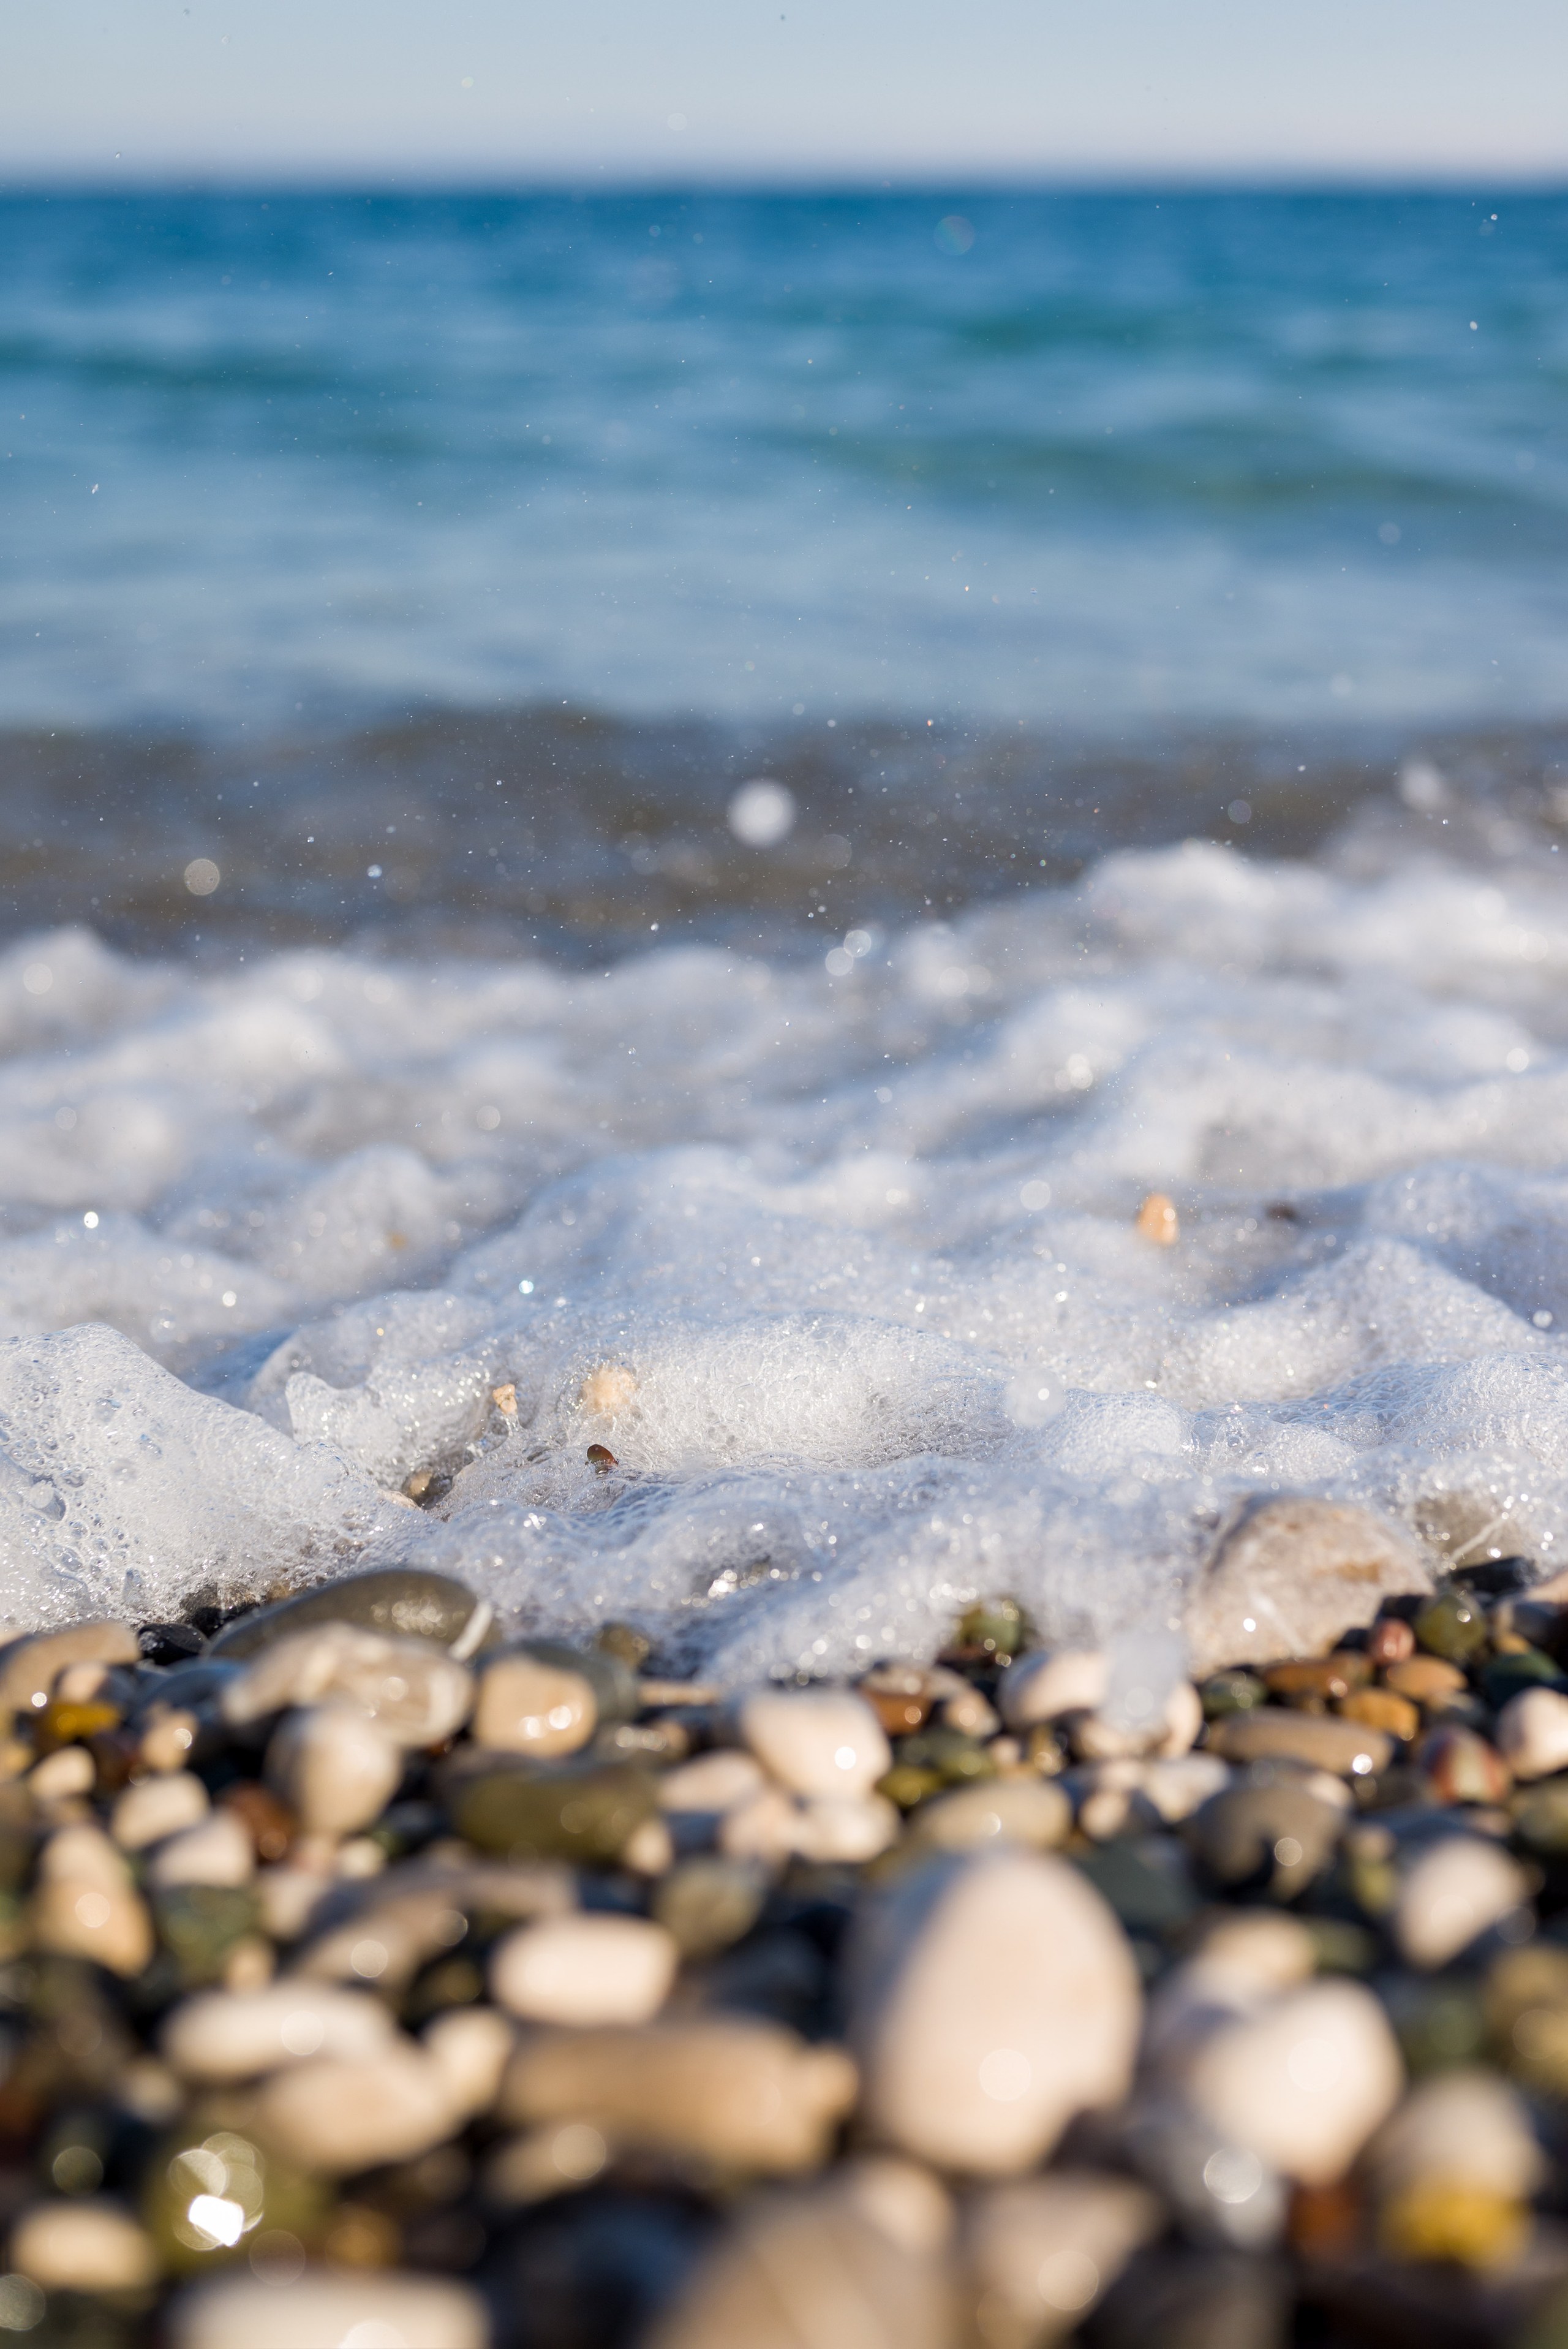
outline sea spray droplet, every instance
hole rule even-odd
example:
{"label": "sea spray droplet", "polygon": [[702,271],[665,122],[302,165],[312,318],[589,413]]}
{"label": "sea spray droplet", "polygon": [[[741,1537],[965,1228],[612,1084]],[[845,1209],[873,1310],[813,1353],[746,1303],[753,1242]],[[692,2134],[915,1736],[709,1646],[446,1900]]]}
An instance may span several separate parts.
{"label": "sea spray droplet", "polygon": [[769,778],[755,778],[743,784],[731,798],[727,814],[730,831],[747,846],[761,849],[779,845],[793,829],[796,819],[796,802],[787,786]]}
{"label": "sea spray droplet", "polygon": [[191,861],[184,869],[183,876],[185,886],[191,895],[199,896],[209,895],[218,888],[222,876],[217,864],[208,857],[199,857]]}

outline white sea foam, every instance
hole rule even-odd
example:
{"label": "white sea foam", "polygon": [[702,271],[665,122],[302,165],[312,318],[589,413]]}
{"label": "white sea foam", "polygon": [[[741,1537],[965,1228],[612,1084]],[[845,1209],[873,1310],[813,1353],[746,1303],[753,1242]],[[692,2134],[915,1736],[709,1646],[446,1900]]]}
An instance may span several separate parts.
{"label": "white sea foam", "polygon": [[[782,966],[677,944],[577,976],[535,962],[404,963],[343,951],[290,952],[216,975],[124,962],[80,931],[29,938],[0,958],[0,1443],[4,1613],[22,1624],[109,1607],[168,1614],[201,1589],[238,1597],[357,1559],[418,1557],[471,1577],[517,1619],[580,1631],[609,1613],[645,1621],[672,1656],[737,1678],[930,1650],[968,1598],[1015,1590],[1052,1632],[1164,1634],[1218,1521],[1245,1492],[1301,1489],[1352,1496],[1429,1531],[1447,1506],[1550,1561],[1568,1552],[1568,886],[1553,859],[1479,875],[1429,857],[1270,866],[1199,845],[1109,857],[1072,892],[1047,892]],[[603,1363],[634,1373],[635,1400],[610,1419],[583,1406],[583,1380]],[[1177,1201],[1181,1238],[1161,1248],[1134,1228],[1141,1195],[1156,1186]],[[386,1495],[428,1467],[440,1498],[418,1514]],[[588,1444],[608,1444],[619,1467],[595,1474]],[[490,1400],[514,1381],[515,1420]]]}

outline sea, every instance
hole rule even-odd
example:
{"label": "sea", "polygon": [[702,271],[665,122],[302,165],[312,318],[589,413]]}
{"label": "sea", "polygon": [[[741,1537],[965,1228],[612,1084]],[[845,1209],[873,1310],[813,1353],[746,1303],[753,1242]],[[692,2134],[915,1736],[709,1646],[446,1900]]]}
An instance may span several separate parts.
{"label": "sea", "polygon": [[1146,1678],[1180,1668],[1183,1597],[1220,1530],[1263,1493],[1351,1497],[1408,1526],[1435,1558],[1477,1542],[1552,1564],[1568,1547],[1568,192],[1551,189],[304,190],[0,191],[0,1612],[17,1623],[227,1603],[378,1558],[421,1560],[477,1580],[513,1623],[586,1634],[610,1615],[641,1623],[667,1663],[741,1682],[932,1652],[972,1598],[1013,1592],[1049,1639],[1120,1641]]}

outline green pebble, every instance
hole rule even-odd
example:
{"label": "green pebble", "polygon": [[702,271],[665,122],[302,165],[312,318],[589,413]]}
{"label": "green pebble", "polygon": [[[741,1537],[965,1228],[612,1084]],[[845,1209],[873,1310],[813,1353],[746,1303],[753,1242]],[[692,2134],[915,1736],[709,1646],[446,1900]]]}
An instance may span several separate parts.
{"label": "green pebble", "polygon": [[902,1811],[912,1811],[929,1796],[944,1790],[945,1783],[938,1771],[902,1764],[894,1766],[878,1784],[875,1791],[893,1802]]}
{"label": "green pebble", "polygon": [[470,1780],[453,1799],[452,1816],[458,1833],[480,1849],[517,1859],[560,1859],[603,1865],[614,1863],[636,1828],[657,1812],[657,1785],[651,1774],[629,1764],[554,1770],[506,1767]]}
{"label": "green pebble", "polygon": [[1489,1636],[1487,1618],[1480,1604],[1460,1588],[1450,1588],[1437,1594],[1415,1617],[1412,1627],[1418,1644],[1426,1651],[1462,1666],[1486,1646]]}
{"label": "green pebble", "polygon": [[1256,1708],[1266,1702],[1268,1691],[1261,1679],[1241,1668],[1232,1668],[1214,1673],[1202,1683],[1200,1692],[1205,1720],[1213,1720]]}
{"label": "green pebble", "polygon": [[173,1961],[181,1985],[189,1989],[216,1981],[233,1945],[256,1929],[259,1905],[253,1891],[238,1888],[191,1885],[155,1890],[151,1897],[152,1914],[160,1941]]}
{"label": "green pebble", "polygon": [[979,1740],[955,1730],[938,1727],[919,1731],[898,1741],[893,1751],[897,1767],[934,1774],[941,1785],[959,1785],[995,1775],[996,1764],[987,1749]]}
{"label": "green pebble", "polygon": [[766,1897],[766,1878],[759,1870],[743,1862],[700,1855],[683,1861],[657,1882],[651,1903],[654,1919],[673,1935],[685,1957],[698,1960],[715,1955],[743,1939],[757,1922]]}
{"label": "green pebble", "polygon": [[345,1577],[240,1618],[215,1634],[206,1653],[232,1662],[254,1655],[279,1638],[326,1622],[347,1622],[380,1633],[424,1638],[445,1649],[459,1642],[480,1602],[460,1581],[428,1569],[381,1568]]}
{"label": "green pebble", "polygon": [[1552,1659],[1537,1649],[1507,1654],[1486,1666],[1481,1677],[1482,1692],[1489,1706],[1498,1711],[1514,1696],[1532,1687],[1544,1686],[1561,1692],[1568,1692],[1568,1677]]}
{"label": "green pebble", "polygon": [[[150,2157],[145,2175],[142,2217],[166,2270],[177,2275],[191,2275],[245,2261],[257,2235],[278,2230],[307,2241],[320,2230],[327,2202],[321,2186],[275,2160],[249,2137],[198,2121],[169,2135]],[[243,2223],[237,2240],[225,2244],[201,2224],[203,2197],[239,2206]]]}
{"label": "green pebble", "polygon": [[1409,2071],[1418,2077],[1480,2060],[1484,2054],[1487,2033],[1482,2003],[1472,1987],[1460,1982],[1434,1982],[1401,1975],[1392,1978],[1384,1990],[1385,2003]]}
{"label": "green pebble", "polygon": [[977,1651],[1003,1665],[1034,1643],[1033,1629],[1026,1614],[1019,1603],[1009,1596],[986,1601],[966,1610],[958,1622],[956,1642],[960,1649]]}
{"label": "green pebble", "polygon": [[1517,1798],[1514,1812],[1514,1831],[1519,1841],[1531,1852],[1550,1858],[1568,1854],[1568,1777],[1561,1776],[1543,1781]]}

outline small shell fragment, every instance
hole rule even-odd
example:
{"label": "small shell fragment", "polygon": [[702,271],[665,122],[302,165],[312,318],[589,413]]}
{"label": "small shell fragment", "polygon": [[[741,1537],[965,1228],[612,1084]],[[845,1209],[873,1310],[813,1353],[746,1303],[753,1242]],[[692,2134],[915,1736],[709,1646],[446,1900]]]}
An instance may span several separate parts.
{"label": "small shell fragment", "polygon": [[637,1392],[637,1380],[630,1370],[621,1365],[601,1364],[588,1373],[580,1388],[579,1400],[583,1410],[599,1416],[613,1417],[629,1408]]}
{"label": "small shell fragment", "polygon": [[1172,1246],[1179,1237],[1180,1227],[1177,1211],[1173,1202],[1163,1193],[1151,1192],[1144,1198],[1136,1220],[1136,1228],[1142,1237],[1161,1246]]}
{"label": "small shell fragment", "polygon": [[497,1409],[509,1417],[515,1417],[517,1413],[516,1389],[515,1382],[510,1381],[491,1388],[491,1400]]}

